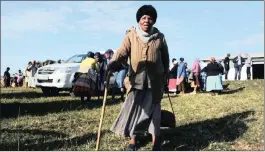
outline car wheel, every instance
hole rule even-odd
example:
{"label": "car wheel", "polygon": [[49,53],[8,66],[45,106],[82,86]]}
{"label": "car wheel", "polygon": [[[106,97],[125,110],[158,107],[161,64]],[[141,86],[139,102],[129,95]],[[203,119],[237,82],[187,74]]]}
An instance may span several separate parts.
{"label": "car wheel", "polygon": [[44,96],[50,96],[51,95],[51,91],[50,88],[43,87],[42,89],[41,87],[42,92]]}
{"label": "car wheel", "polygon": [[58,96],[59,94],[59,89],[55,88],[51,88],[51,95],[54,96]]}

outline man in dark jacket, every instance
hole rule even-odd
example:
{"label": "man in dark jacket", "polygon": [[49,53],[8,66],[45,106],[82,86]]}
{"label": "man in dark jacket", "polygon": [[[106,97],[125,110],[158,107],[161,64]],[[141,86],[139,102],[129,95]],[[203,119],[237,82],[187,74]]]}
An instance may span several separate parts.
{"label": "man in dark jacket", "polygon": [[225,76],[225,80],[227,80],[227,76],[230,68],[230,63],[229,65],[230,60],[229,57],[230,59],[230,54],[228,53],[224,60]]}
{"label": "man in dark jacket", "polygon": [[244,60],[243,56],[242,58],[240,53],[239,52],[238,56],[237,56],[233,59],[235,71],[235,81],[237,78],[237,73],[238,75],[238,80],[240,80],[241,74],[241,70],[243,66]]}
{"label": "man in dark jacket", "polygon": [[4,73],[4,81],[5,87],[10,87],[10,85],[11,77],[9,72],[10,68],[8,66],[6,70]]}

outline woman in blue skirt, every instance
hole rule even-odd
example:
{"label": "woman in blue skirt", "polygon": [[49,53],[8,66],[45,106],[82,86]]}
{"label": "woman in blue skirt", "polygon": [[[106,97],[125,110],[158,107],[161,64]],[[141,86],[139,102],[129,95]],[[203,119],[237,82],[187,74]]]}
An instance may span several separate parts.
{"label": "woman in blue skirt", "polygon": [[221,94],[221,92],[223,89],[222,83],[222,79],[220,79],[220,73],[222,73],[223,67],[221,66],[216,62],[214,57],[212,57],[211,59],[210,57],[210,62],[207,66],[205,70],[207,74],[206,85],[206,90],[207,92],[211,92],[213,94]]}

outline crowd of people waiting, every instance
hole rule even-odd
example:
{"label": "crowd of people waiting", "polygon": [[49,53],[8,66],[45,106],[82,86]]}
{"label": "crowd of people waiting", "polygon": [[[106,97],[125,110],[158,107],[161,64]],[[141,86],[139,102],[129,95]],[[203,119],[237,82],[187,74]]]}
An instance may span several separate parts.
{"label": "crowd of people waiting", "polygon": [[[87,54],[87,58],[82,61],[78,70],[75,74],[73,82],[73,91],[76,96],[81,96],[81,100],[83,101],[85,96],[87,97],[87,101],[89,101],[92,95],[98,94],[102,95],[103,92],[105,87],[107,74],[107,67],[114,53],[114,51],[110,49],[108,49],[103,55],[99,52],[94,53],[90,51]],[[113,73],[110,80],[110,85],[111,83],[110,89],[112,96],[112,100],[115,100],[115,95],[119,93],[121,94],[121,100],[124,100],[125,90],[124,80],[126,75],[128,71],[129,65],[130,64],[126,63],[121,65],[120,71]]]}
{"label": "crowd of people waiting", "polygon": [[36,62],[34,59],[33,61],[29,61],[27,67],[24,69],[24,73],[20,70],[17,71],[19,72],[12,75],[11,75],[9,71],[10,71],[10,67],[7,67],[6,72],[5,70],[3,78],[1,78],[2,83],[1,81],[3,87],[20,87],[25,86],[26,88],[31,87],[35,87],[34,84],[34,77],[37,71],[37,69],[43,66],[56,63],[61,63],[61,60],[59,60],[56,62],[52,60],[47,60],[44,62]]}
{"label": "crowd of people waiting", "polygon": [[[178,62],[175,58],[173,59],[169,69],[169,81],[168,88],[170,92],[174,92],[174,94],[183,94],[187,93],[187,89],[194,88],[192,94],[196,94],[198,90],[203,92],[204,91],[209,92],[213,95],[214,94],[221,94],[223,87],[222,77],[225,73],[225,79],[227,79],[228,72],[230,68],[230,54],[228,53],[224,60],[220,59],[216,59],[213,57],[210,58],[209,63],[203,62],[200,65],[200,61],[196,58],[190,69],[188,69],[187,64],[184,60],[184,58],[180,58]],[[235,75],[234,80],[240,80],[241,76],[241,70],[244,64],[247,66],[247,78],[250,79],[251,75],[250,71],[251,65],[251,57],[247,54],[245,54],[246,60],[242,57],[240,53],[233,60],[235,71]],[[224,66],[220,63],[224,62]]]}
{"label": "crowd of people waiting", "polygon": [[[192,89],[192,94],[195,94],[199,91],[204,91],[213,93],[220,94],[223,89],[222,84],[222,75],[225,75],[225,79],[227,79],[227,75],[230,68],[230,54],[228,53],[224,60],[220,59],[217,60],[213,57],[211,57],[208,64],[204,62],[199,61],[199,59],[195,59],[190,70],[188,67],[187,62],[184,62],[184,58],[180,58],[178,62],[174,57],[170,66],[169,71],[168,88],[170,92],[174,92],[174,94],[184,94],[188,92],[187,90]],[[103,54],[98,52],[94,53],[90,51],[87,54],[87,58],[81,62],[80,67],[76,74],[75,78],[73,82],[82,86],[84,83],[80,78],[85,77],[94,81],[89,82],[87,87],[92,90],[103,91],[105,86],[106,80],[106,76],[107,66],[111,59],[115,51],[109,49]],[[11,76],[9,72],[10,68],[8,67],[5,72],[3,78],[5,87],[22,87],[25,81],[25,87],[34,87],[34,76],[38,68],[45,65],[57,63],[55,62],[56,61],[48,60],[42,63],[34,61],[28,63],[28,65],[25,69],[23,74],[21,70]],[[112,100],[115,100],[115,93],[121,93],[121,100],[124,100],[125,89],[124,80],[129,69],[129,62],[126,64],[122,64],[121,71],[113,73],[110,82],[111,86]],[[240,80],[240,76],[241,70],[244,64],[248,65],[247,66],[247,73],[248,79],[250,79],[251,57],[247,54],[245,54],[246,60],[239,53],[233,60],[235,71],[235,80]],[[62,62],[58,59],[57,64]],[[86,99],[89,100],[90,96]],[[223,61],[223,65],[221,64]]]}

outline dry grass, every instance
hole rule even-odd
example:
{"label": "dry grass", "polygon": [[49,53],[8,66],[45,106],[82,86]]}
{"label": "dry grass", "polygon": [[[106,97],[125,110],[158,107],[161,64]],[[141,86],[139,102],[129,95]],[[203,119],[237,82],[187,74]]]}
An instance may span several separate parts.
{"label": "dry grass", "polygon": [[[252,80],[254,81],[226,82],[230,84],[226,93],[220,96],[209,96],[203,93],[195,95],[184,95],[172,98],[173,105],[176,115],[177,127],[169,130],[162,130],[163,139],[162,150],[264,150],[264,80]],[[1,131],[0,144],[1,150],[94,150],[96,142],[97,132],[102,103],[102,99],[91,102],[81,106],[79,98],[73,98],[66,94],[62,94],[58,97],[43,97],[39,89],[11,88],[9,89],[1,88]],[[102,131],[101,150],[123,150],[126,144],[126,140],[115,135],[109,131],[109,129],[117,116],[122,105],[122,102],[108,103]],[[140,138],[140,150],[150,150],[151,146],[151,140],[150,136],[144,136]],[[162,102],[162,108],[170,111],[170,105],[166,96]]]}

